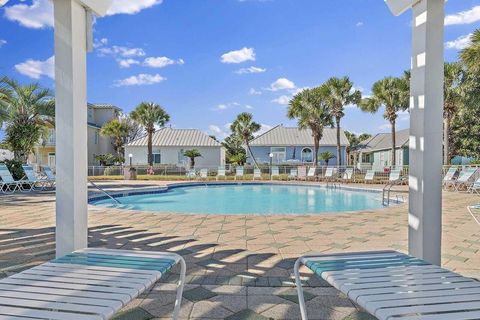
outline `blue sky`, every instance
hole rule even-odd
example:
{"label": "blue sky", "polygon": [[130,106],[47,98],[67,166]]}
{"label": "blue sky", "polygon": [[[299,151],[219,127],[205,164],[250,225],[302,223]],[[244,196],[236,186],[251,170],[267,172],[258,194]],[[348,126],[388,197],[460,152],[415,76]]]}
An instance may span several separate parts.
{"label": "blue sky", "polygon": [[[288,99],[299,89],[318,85],[331,76],[349,76],[357,88],[368,96],[372,84],[384,76],[401,74],[410,65],[411,13],[393,17],[382,0],[138,0],[134,2],[126,0],[114,0],[114,6],[107,17],[97,20],[94,28],[95,51],[88,56],[88,101],[95,103],[113,103],[129,113],[140,101],[154,101],[163,106],[172,116],[171,125],[178,128],[197,128],[222,138],[228,133],[229,124],[239,112],[252,112],[256,121],[262,124],[265,130],[278,124],[296,125],[285,117]],[[0,11],[0,75],[7,75],[24,83],[37,82],[53,89],[53,37],[51,5],[48,0],[11,1]],[[468,35],[475,29],[480,27],[480,0],[450,0],[446,4],[445,56],[448,61],[456,59],[458,52],[468,41]],[[341,126],[355,133],[388,131],[388,126],[380,113],[376,115],[366,114],[355,108],[348,108]],[[399,117],[398,128],[408,128],[408,113]]]}

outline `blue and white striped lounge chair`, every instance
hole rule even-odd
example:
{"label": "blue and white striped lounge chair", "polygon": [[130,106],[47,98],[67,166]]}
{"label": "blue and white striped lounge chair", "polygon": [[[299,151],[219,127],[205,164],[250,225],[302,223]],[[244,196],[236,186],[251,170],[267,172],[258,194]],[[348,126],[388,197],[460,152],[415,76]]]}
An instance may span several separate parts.
{"label": "blue and white striped lounge chair", "polygon": [[292,168],[289,173],[288,178],[288,180],[296,180],[298,177],[298,170],[296,168]]}
{"label": "blue and white striped lounge chair", "polygon": [[275,177],[279,178],[280,176],[279,172],[279,168],[277,166],[273,166],[271,169],[271,179],[273,179]]}
{"label": "blue and white striped lounge chair", "polygon": [[22,167],[25,174],[26,179],[22,179],[22,181],[26,181],[26,185],[28,185],[27,189],[23,188],[24,191],[29,191],[44,190],[46,185],[47,180],[39,178],[35,172],[32,166],[28,165],[23,165]]}
{"label": "blue and white striped lounge chair", "polygon": [[235,178],[235,180],[238,180],[240,177],[243,181],[244,177],[244,168],[242,167],[236,167]]}
{"label": "blue and white striped lounge chair", "polygon": [[366,174],[364,178],[364,182],[367,183],[370,181],[373,182],[374,180],[375,175],[375,171],[373,170],[367,170]]}
{"label": "blue and white striped lounge chair", "polygon": [[225,181],[226,179],[226,172],[225,167],[219,167],[217,171],[217,172],[216,180],[218,181],[222,176]]}
{"label": "blue and white striped lounge chair", "polygon": [[316,174],[317,168],[315,167],[310,167],[307,174],[306,179],[307,180],[311,180],[315,181],[319,179],[318,178]]}
{"label": "blue and white striped lounge chair", "polygon": [[46,178],[46,187],[51,188],[53,188],[55,185],[56,181],[56,177],[52,170],[49,166],[43,166],[43,173],[45,174]]}
{"label": "blue and white striped lounge chair", "polygon": [[468,189],[472,184],[471,180],[473,179],[474,175],[477,171],[477,168],[468,168],[466,169],[461,171],[459,175],[457,181],[456,179],[453,185],[455,191],[459,191],[461,187],[465,187],[468,191]]}
{"label": "blue and white striped lounge chair", "polygon": [[183,258],[177,254],[157,252],[99,249],[84,249],[0,280],[0,319],[11,319],[102,320],[111,318],[126,305],[151,287],[175,265],[180,264],[180,280],[177,287],[177,291],[173,314],[173,319],[178,319],[185,280],[186,265]]}
{"label": "blue and white striped lounge chair", "polygon": [[262,180],[262,176],[261,171],[259,168],[255,168],[254,171],[253,176],[253,180],[258,180],[256,179]]}
{"label": "blue and white striped lounge chair", "polygon": [[202,180],[208,180],[208,169],[201,169],[199,175],[199,179]]}
{"label": "blue and white striped lounge chair", "polygon": [[0,192],[5,193],[13,193],[18,190],[21,190],[22,186],[22,184],[18,181],[14,180],[14,179],[10,172],[5,164],[0,164]]}
{"label": "blue and white striped lounge chair", "polygon": [[468,191],[472,193],[475,193],[480,194],[480,177],[469,187]]}
{"label": "blue and white striped lounge chair", "polygon": [[301,315],[303,320],[308,319],[301,284],[299,269],[300,265],[305,265],[315,273],[344,294],[355,303],[380,320],[457,320],[480,319],[480,282],[470,279],[417,258],[394,251],[374,251],[370,252],[330,254],[300,257],[295,263],[294,270]]}
{"label": "blue and white striped lounge chair", "polygon": [[444,177],[443,180],[442,186],[445,188],[449,186],[447,185],[454,184],[457,176],[458,170],[458,168],[454,167],[450,167]]}

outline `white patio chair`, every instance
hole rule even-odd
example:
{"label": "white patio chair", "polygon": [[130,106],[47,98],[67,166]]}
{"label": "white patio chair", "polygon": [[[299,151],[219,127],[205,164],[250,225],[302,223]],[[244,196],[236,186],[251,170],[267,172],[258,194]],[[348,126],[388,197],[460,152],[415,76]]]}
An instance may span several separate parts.
{"label": "white patio chair", "polygon": [[471,181],[477,171],[477,168],[468,168],[466,169],[461,171],[459,175],[457,181],[456,179],[453,185],[455,191],[460,191],[460,188],[465,187],[467,191],[471,186],[473,183]]}
{"label": "white patio chair", "polygon": [[300,180],[306,180],[307,178],[307,167],[303,166],[299,167],[298,166],[297,179]]}
{"label": "white patio chair", "polygon": [[374,170],[367,170],[367,171],[364,178],[364,182],[368,184],[368,182],[372,182],[372,183],[374,182],[375,172]]}
{"label": "white patio chair", "polygon": [[310,167],[308,170],[307,177],[306,175],[306,180],[311,180],[315,181],[319,179],[318,178],[316,174],[317,170],[317,167]]}
{"label": "white patio chair", "polygon": [[242,167],[236,167],[235,178],[235,180],[238,180],[240,177],[243,181],[244,179],[244,168]]}
{"label": "white patio chair", "polygon": [[253,180],[257,180],[257,179],[261,180],[263,179],[262,177],[261,170],[258,168],[256,168],[254,169]]}
{"label": "white patio chair", "polygon": [[347,168],[343,174],[342,179],[342,181],[346,182],[349,181],[353,181],[354,168]]}
{"label": "white patio chair", "polygon": [[206,168],[202,169],[201,168],[199,175],[199,179],[202,180],[206,180],[204,181],[208,180],[208,169],[204,169]]}
{"label": "white patio chair", "polygon": [[288,180],[296,180],[298,177],[298,169],[294,168],[292,168],[292,170],[291,168],[288,176]]}
{"label": "white patio chair", "polygon": [[194,169],[189,169],[186,174],[187,179],[193,180],[196,179],[197,175],[196,170]]}
{"label": "white patio chair", "polygon": [[225,181],[226,179],[226,171],[225,167],[219,167],[217,173],[216,180],[218,181],[222,176]]}
{"label": "white patio chair", "polygon": [[458,168],[456,167],[450,167],[445,175],[443,179],[442,185],[444,188],[448,188],[448,186],[454,184],[457,176],[458,170]]}
{"label": "white patio chair", "polygon": [[277,166],[273,166],[271,169],[271,179],[274,180],[272,179],[276,177],[278,178],[280,177],[279,168]]}

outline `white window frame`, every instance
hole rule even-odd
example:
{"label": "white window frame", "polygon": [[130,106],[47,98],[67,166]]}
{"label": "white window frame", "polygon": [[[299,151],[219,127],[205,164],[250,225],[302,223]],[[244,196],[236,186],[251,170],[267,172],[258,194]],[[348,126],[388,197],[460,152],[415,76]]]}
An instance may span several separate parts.
{"label": "white window frame", "polygon": [[[152,160],[153,164],[161,164],[161,153],[159,152],[153,152],[152,155]],[[159,162],[156,162],[155,160],[155,156],[158,156],[159,158]]]}
{"label": "white window frame", "polygon": [[275,164],[286,162],[286,147],[272,147],[270,148],[270,152],[273,156],[272,159],[272,163],[277,163]]}
{"label": "white window frame", "polygon": [[[313,149],[310,147],[303,147],[301,151],[301,162],[308,163],[312,163],[314,160]],[[304,157],[304,151],[305,151],[308,150],[310,151],[310,157],[309,161],[306,161]]]}

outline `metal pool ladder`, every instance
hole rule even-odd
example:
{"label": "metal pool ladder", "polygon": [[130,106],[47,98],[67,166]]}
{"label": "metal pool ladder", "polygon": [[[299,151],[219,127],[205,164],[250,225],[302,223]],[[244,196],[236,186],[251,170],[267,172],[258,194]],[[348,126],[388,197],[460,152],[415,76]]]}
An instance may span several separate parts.
{"label": "metal pool ladder", "polygon": [[87,181],[94,187],[104,194],[113,201],[117,204],[121,204],[121,202],[113,197],[103,189],[97,185],[92,181],[90,180]]}

